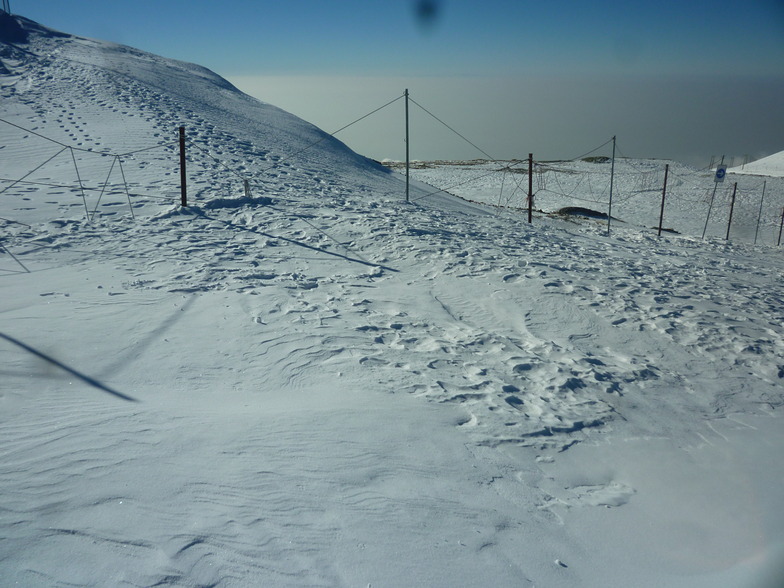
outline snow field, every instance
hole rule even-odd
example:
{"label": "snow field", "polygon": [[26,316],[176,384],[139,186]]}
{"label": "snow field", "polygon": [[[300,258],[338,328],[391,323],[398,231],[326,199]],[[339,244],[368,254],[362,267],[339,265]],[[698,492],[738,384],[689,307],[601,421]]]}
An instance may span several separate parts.
{"label": "snow field", "polygon": [[[80,153],[90,220],[65,152],[27,178],[66,187],[19,184],[1,195],[0,308],[0,453],[0,570],[5,581],[25,586],[577,586],[774,586],[784,530],[779,504],[782,388],[782,260],[779,250],[713,237],[698,239],[704,218],[659,239],[634,217],[607,236],[603,222],[537,216],[530,226],[517,213],[466,202],[415,182],[412,205],[403,203],[403,180],[330,138],[304,152],[323,132],[273,107],[249,99],[206,70],[104,42],[33,34],[26,54],[5,50],[0,117],[63,143],[123,153],[161,143],[167,147],[131,156],[125,165],[135,218],[112,170],[112,192],[97,200],[114,158]],[[0,176],[19,178],[62,147],[4,125]],[[169,146],[180,123],[189,129],[193,207],[179,208],[176,154]],[[454,183],[457,165],[417,171],[416,178],[440,187]],[[500,188],[495,174],[465,197],[480,201]],[[91,385],[89,377],[136,400],[124,402]],[[15,339],[71,368],[71,373],[27,351]],[[254,180],[250,199],[243,194],[242,177]]]}

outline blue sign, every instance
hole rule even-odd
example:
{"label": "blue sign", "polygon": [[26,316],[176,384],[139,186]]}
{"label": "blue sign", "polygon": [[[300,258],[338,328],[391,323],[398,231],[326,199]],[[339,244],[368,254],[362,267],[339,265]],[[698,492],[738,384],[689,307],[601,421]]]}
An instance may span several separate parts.
{"label": "blue sign", "polygon": [[727,166],[725,165],[721,165],[717,167],[715,175],[715,183],[719,183],[723,182],[726,175]]}

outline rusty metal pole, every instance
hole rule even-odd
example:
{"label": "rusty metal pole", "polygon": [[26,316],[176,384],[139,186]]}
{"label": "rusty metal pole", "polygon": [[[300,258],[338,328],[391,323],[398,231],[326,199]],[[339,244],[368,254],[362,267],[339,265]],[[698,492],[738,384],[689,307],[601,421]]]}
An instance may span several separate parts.
{"label": "rusty metal pole", "polygon": [[404,93],[405,99],[405,132],[406,154],[406,202],[410,201],[409,185],[410,181],[410,157],[409,134],[409,92],[406,88]]}
{"label": "rusty metal pole", "polygon": [[532,222],[532,213],[533,201],[532,182],[533,160],[533,155],[529,152],[528,169],[528,223],[531,224]]}
{"label": "rusty metal pole", "polygon": [[187,207],[187,198],[186,175],[185,137],[185,127],[181,126],[179,129],[180,164],[181,194],[181,206]]}
{"label": "rusty metal pole", "polygon": [[669,167],[669,164],[666,164],[663,188],[662,192],[661,207],[660,217],[658,229],[658,236],[661,236],[663,222],[663,218],[665,205],[665,199],[667,183]]}
{"label": "rusty metal pole", "polygon": [[725,241],[729,239],[731,225],[734,207],[736,196],[737,182],[735,182],[732,195],[730,212],[729,215],[727,231],[725,238]]}
{"label": "rusty metal pole", "polygon": [[612,209],[613,190],[614,178],[615,157],[616,153],[616,136],[613,136],[612,139],[613,144],[611,166],[610,182],[609,191],[609,200],[607,226],[607,231],[609,237],[611,229]]}
{"label": "rusty metal pole", "polygon": [[766,189],[766,185],[767,181],[765,180],[763,184],[762,194],[761,197],[757,223],[755,233],[754,244],[756,245],[758,237],[759,228],[762,214],[764,198]]}

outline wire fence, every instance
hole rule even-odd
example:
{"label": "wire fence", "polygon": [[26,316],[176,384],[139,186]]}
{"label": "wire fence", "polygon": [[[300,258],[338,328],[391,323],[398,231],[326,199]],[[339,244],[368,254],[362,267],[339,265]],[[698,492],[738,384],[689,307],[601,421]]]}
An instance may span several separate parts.
{"label": "wire fence", "polygon": [[[732,174],[717,184],[713,165],[698,170],[688,166],[659,160],[632,158],[619,147],[614,137],[572,159],[552,162],[534,162],[531,194],[523,184],[528,171],[521,160],[499,161],[414,100],[411,101],[488,159],[450,166],[450,174],[440,170],[428,174],[427,166],[417,170],[417,177],[433,183],[438,189],[417,199],[445,192],[501,208],[524,209],[530,197],[541,214],[577,210],[597,218],[609,217],[640,229],[656,228],[661,219],[667,232],[710,237],[721,236],[767,245],[780,245],[784,219],[784,178],[765,178],[750,175]],[[669,183],[664,187],[665,167],[669,173]],[[610,144],[615,144],[616,157],[611,157]],[[663,198],[665,214],[661,216]]]}
{"label": "wire fence", "polygon": [[[529,195],[528,160],[497,160],[471,139],[405,93],[291,153],[265,157],[263,161],[248,162],[234,152],[228,155],[208,137],[187,143],[188,165],[199,168],[198,180],[189,186],[191,201],[204,204],[216,194],[235,195],[240,184],[247,199],[253,192],[263,194],[278,181],[275,174],[329,138],[404,99],[408,101],[479,153],[483,158],[470,162],[448,162],[435,172],[427,165],[415,166],[414,175],[434,187],[411,200],[415,202],[444,193],[508,210],[525,209],[531,197],[538,213],[557,213],[577,208],[603,215],[611,209],[617,220],[651,218],[649,227],[657,223],[663,190],[664,161],[630,158],[612,138],[573,159],[558,161],[533,161],[531,184],[534,188]],[[86,147],[57,139],[37,130],[0,118],[0,123],[8,132],[3,135],[3,147],[31,156],[4,160],[30,160],[27,170],[11,169],[0,162],[0,198],[14,198],[17,206],[11,208],[16,218],[0,218],[3,223],[30,226],[33,218],[41,218],[42,208],[51,219],[74,215],[77,208],[88,222],[122,213],[135,218],[135,211],[148,205],[176,205],[181,193],[179,146],[175,138],[115,151]],[[665,223],[670,231],[695,235],[704,222],[710,236],[722,235],[725,226],[730,227],[730,194],[734,192],[732,228],[727,235],[767,245],[776,244],[784,202],[784,179],[765,180],[755,176],[735,176],[721,184],[715,184],[712,170],[695,170],[684,165],[670,170]],[[608,154],[613,143],[618,155],[614,159]],[[298,198],[296,192],[285,195],[290,199]],[[243,155],[253,158],[252,148]],[[12,254],[0,243],[4,253]]]}

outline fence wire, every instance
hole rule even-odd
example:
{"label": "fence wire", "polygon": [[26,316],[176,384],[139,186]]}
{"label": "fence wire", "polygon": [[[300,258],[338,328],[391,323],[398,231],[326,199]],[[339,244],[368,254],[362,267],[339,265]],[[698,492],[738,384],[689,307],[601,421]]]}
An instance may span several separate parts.
{"label": "fence wire", "polygon": [[[16,188],[45,188],[68,191],[81,196],[87,220],[95,219],[105,198],[123,195],[134,218],[134,201],[141,199],[175,203],[178,197],[173,194],[181,186],[177,183],[141,186],[133,180],[133,163],[141,168],[146,154],[159,150],[171,152],[158,159],[168,175],[175,175],[177,141],[165,141],[126,151],[97,150],[69,144],[0,117],[1,123],[48,142],[58,149],[20,176],[0,178],[0,196]],[[231,179],[240,180],[248,188],[265,190],[268,180],[264,176],[341,132],[405,98],[487,159],[482,161],[490,168],[480,168],[468,178],[460,178],[415,198],[413,202],[444,193],[460,195],[470,185],[496,175],[495,185],[501,187],[493,196],[480,201],[503,208],[518,209],[517,204],[528,195],[524,180],[529,170],[520,168],[527,160],[497,160],[472,140],[406,93],[391,100],[330,133],[325,133],[316,140],[289,154],[284,154],[268,165],[249,172],[254,164],[217,157],[196,141],[187,140],[188,153],[198,154],[189,158],[189,164],[201,166],[203,174],[216,174],[219,169],[230,178],[222,180],[217,189],[233,190]],[[533,162],[537,188],[532,191],[541,211],[546,212],[549,204],[574,202],[606,207],[610,200],[609,187],[610,171],[606,165],[610,158],[604,154],[615,138],[611,138],[577,157],[557,162]],[[620,212],[626,207],[658,207],[664,163],[651,160],[633,160],[615,143],[616,182],[612,197]],[[689,171],[670,169],[669,197],[694,208],[713,206],[713,199],[728,200],[729,185],[714,186],[712,175],[704,170]],[[745,210],[753,199],[755,211],[759,210],[755,241],[763,215],[762,180],[753,185],[746,179],[737,196],[741,216],[749,216]],[[75,184],[48,181],[35,176],[52,164],[65,165],[61,157],[67,150],[70,156]],[[112,158],[102,176],[96,181],[96,171],[85,160],[93,157]],[[772,225],[778,221],[770,212],[778,207],[775,202],[766,209],[764,225]],[[727,213],[708,210],[706,226],[714,213],[720,222]],[[0,219],[12,223],[29,226],[13,219]],[[213,170],[206,170],[207,161],[213,166]],[[88,207],[88,198],[95,200]],[[776,195],[767,195],[775,201]]]}

